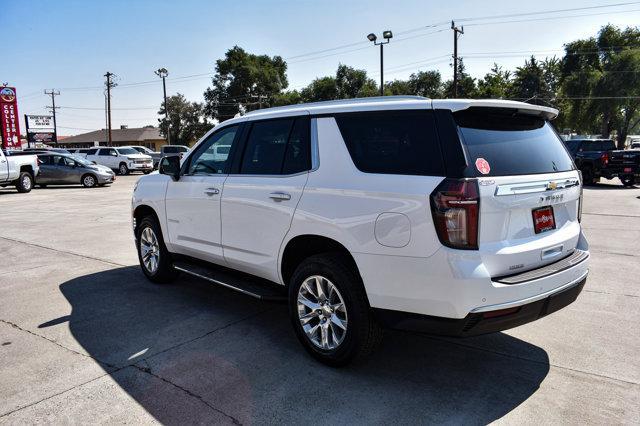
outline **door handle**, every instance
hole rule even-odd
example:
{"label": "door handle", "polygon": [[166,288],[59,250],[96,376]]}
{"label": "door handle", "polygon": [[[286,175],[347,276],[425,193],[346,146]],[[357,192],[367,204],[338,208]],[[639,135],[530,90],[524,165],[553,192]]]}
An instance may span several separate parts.
{"label": "door handle", "polygon": [[269,195],[269,197],[272,199],[278,201],[289,200],[291,199],[291,195],[287,193],[283,192],[274,192]]}
{"label": "door handle", "polygon": [[211,196],[219,194],[219,189],[217,188],[208,188],[203,192],[209,196]]}

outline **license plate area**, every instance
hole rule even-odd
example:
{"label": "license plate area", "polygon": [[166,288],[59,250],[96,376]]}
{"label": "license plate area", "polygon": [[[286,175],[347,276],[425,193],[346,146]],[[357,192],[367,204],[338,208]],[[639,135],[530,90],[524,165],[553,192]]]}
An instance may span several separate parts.
{"label": "license plate area", "polygon": [[629,173],[632,172],[632,168],[630,167],[625,167],[624,170],[625,173]]}
{"label": "license plate area", "polygon": [[535,234],[537,234],[551,230],[556,228],[554,212],[552,206],[544,206],[546,207],[537,208],[532,210],[532,214]]}

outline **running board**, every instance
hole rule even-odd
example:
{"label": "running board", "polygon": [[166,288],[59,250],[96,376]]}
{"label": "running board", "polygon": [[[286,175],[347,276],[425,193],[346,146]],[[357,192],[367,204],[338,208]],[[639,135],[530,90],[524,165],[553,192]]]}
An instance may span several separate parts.
{"label": "running board", "polygon": [[173,266],[176,270],[205,280],[209,282],[241,293],[264,301],[284,301],[287,299],[285,287],[271,282],[267,280],[234,271],[227,268],[205,265],[199,263],[184,261],[175,261]]}

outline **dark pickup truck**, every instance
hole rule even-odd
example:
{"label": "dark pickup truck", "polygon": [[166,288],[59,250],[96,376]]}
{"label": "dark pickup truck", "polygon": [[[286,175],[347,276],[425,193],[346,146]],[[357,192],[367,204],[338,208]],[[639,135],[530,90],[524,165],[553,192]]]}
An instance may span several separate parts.
{"label": "dark pickup truck", "polygon": [[632,186],[636,181],[640,181],[640,150],[617,150],[614,141],[609,139],[571,139],[564,142],[567,148],[571,154],[577,167],[582,173],[584,185],[591,185],[597,182],[601,178],[611,179],[618,177],[624,186]]}

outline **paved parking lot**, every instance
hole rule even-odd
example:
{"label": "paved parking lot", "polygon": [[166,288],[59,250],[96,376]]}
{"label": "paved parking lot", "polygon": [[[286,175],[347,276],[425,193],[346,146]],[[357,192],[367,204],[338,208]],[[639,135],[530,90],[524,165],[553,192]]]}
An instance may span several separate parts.
{"label": "paved parking lot", "polygon": [[126,176],[109,188],[53,187],[20,194],[8,189],[0,191],[0,424],[49,423],[320,423],[485,423],[490,422],[634,424],[640,423],[640,189],[623,189],[617,182],[586,189],[583,222],[592,250],[591,275],[583,293],[573,305],[539,321],[507,332],[461,340],[425,336],[397,331],[387,332],[382,349],[364,363],[338,370],[320,365],[307,356],[299,345],[288,322],[285,305],[263,303],[187,277],[174,285],[152,285],[139,270],[129,221],[130,193],[138,176]]}

